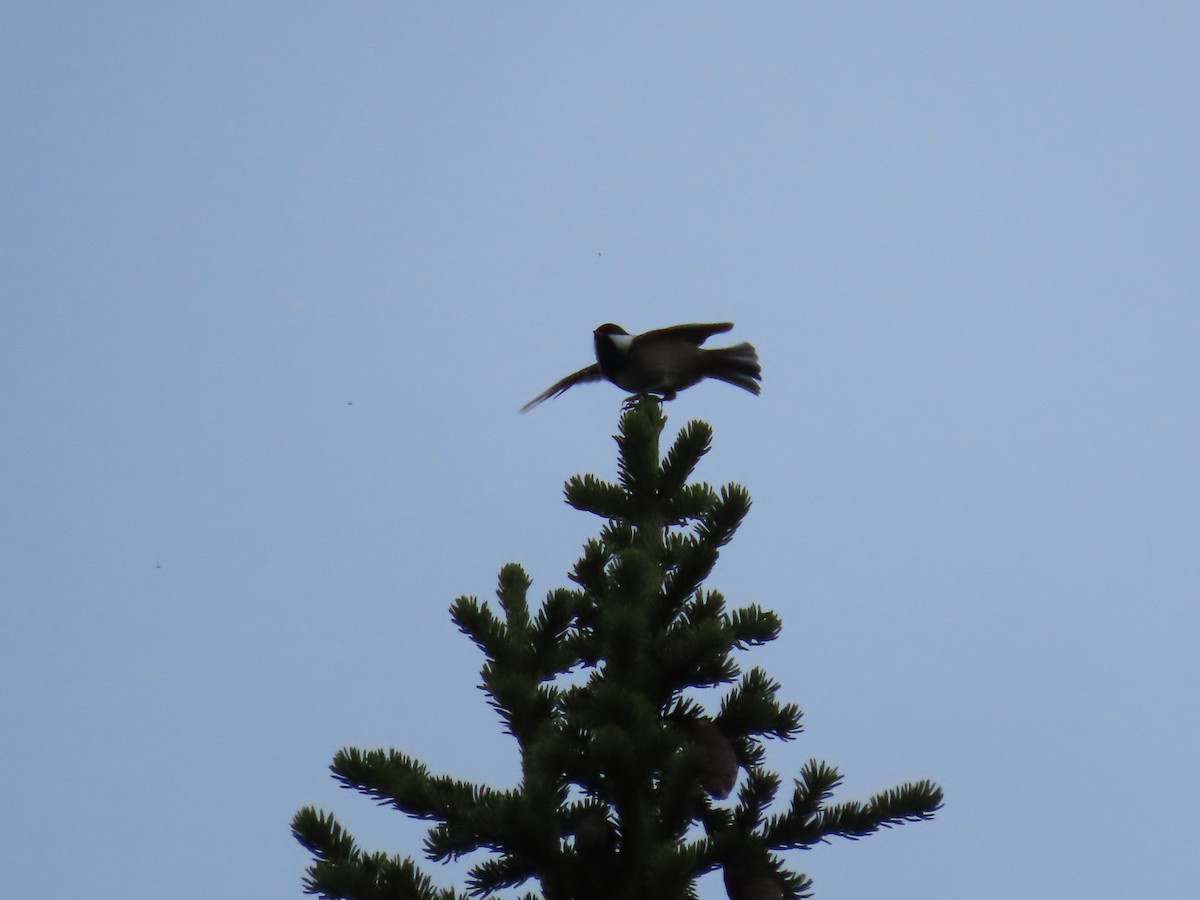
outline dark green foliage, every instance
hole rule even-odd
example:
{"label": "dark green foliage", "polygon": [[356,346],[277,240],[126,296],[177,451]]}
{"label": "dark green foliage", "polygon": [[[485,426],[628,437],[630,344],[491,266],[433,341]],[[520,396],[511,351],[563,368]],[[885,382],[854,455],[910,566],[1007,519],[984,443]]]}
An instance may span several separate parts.
{"label": "dark green foliage", "polygon": [[450,890],[436,890],[430,879],[419,871],[411,859],[362,853],[332,816],[306,808],[297,813],[292,822],[293,835],[316,857],[304,881],[305,892],[328,897],[351,897],[363,900],[397,900],[402,897],[417,900],[456,900],[467,897]]}
{"label": "dark green foliage", "polygon": [[[827,764],[811,761],[799,772],[787,808],[770,814],[783,780],[764,768],[766,739],[792,740],[801,730],[799,707],[776,699],[781,686],[757,667],[743,672],[735,655],[779,637],[779,616],[754,604],[729,610],[721,593],[700,587],[751,507],[748,492],[735,484],[719,489],[687,481],[711,444],[711,428],[700,421],[687,424],[661,460],[658,443],[665,424],[658,402],[644,400],[621,419],[617,484],[581,475],[566,483],[567,503],[606,520],[598,538],[589,541],[569,577],[576,588],[552,590],[540,606],[529,608],[529,578],[518,564],[500,571],[496,608],[464,596],[451,606],[452,620],[483,652],[482,688],[521,750],[523,776],[515,789],[502,791],[433,774],[424,765],[396,751],[342,749],[330,767],[339,783],[432,824],[423,851],[434,862],[485,851],[468,875],[468,894],[436,889],[411,859],[363,853],[330,815],[305,808],[293,820],[293,833],[315,856],[304,885],[309,894],[352,900],[448,900],[536,883],[544,900],[670,900],[696,897],[696,877],[720,868],[731,898],[810,896],[811,882],[779,856],[839,836],[854,839],[903,822],[929,818],[942,803],[941,789],[925,780],[882,791],[865,802],[828,803],[842,776]],[[720,692],[706,703],[698,699],[714,689]],[[724,801],[738,780],[736,800]]]}

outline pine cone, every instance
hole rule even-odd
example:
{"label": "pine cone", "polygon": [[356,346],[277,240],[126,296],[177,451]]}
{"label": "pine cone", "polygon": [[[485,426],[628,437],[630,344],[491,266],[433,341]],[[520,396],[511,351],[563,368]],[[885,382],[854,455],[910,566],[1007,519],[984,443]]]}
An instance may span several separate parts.
{"label": "pine cone", "polygon": [[783,900],[784,894],[777,880],[773,877],[766,875],[740,876],[732,876],[728,866],[724,870],[724,881],[729,900]]}
{"label": "pine cone", "polygon": [[615,836],[612,825],[606,817],[598,811],[592,811],[580,819],[575,831],[575,846],[582,853],[589,855],[599,854],[611,850],[615,842]]}
{"label": "pine cone", "polygon": [[704,767],[701,777],[701,783],[710,796],[720,800],[728,797],[737,781],[739,769],[738,759],[731,743],[710,719],[701,719],[692,723],[689,730],[691,738],[704,752]]}

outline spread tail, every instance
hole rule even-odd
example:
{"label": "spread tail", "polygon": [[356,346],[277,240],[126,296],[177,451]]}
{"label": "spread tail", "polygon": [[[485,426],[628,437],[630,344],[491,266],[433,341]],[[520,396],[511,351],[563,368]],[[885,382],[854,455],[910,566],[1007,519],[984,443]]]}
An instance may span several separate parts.
{"label": "spread tail", "polygon": [[756,395],[760,394],[761,369],[755,349],[749,342],[730,347],[703,351],[705,375],[742,388]]}

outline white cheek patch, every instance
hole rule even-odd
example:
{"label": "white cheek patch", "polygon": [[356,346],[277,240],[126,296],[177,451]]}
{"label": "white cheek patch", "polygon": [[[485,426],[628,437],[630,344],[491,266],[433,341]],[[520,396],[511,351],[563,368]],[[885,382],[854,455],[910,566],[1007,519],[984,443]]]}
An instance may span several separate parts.
{"label": "white cheek patch", "polygon": [[612,334],[607,336],[616,347],[624,352],[628,352],[634,340],[634,336],[625,334]]}

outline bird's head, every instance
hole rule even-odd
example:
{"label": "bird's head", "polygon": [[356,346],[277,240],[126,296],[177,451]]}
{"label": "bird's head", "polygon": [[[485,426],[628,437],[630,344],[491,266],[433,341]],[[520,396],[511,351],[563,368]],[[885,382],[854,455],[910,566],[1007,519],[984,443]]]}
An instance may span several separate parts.
{"label": "bird's head", "polygon": [[628,350],[634,338],[626,330],[619,326],[611,323],[605,323],[594,330],[594,341],[597,347],[603,345],[612,346],[624,351]]}

